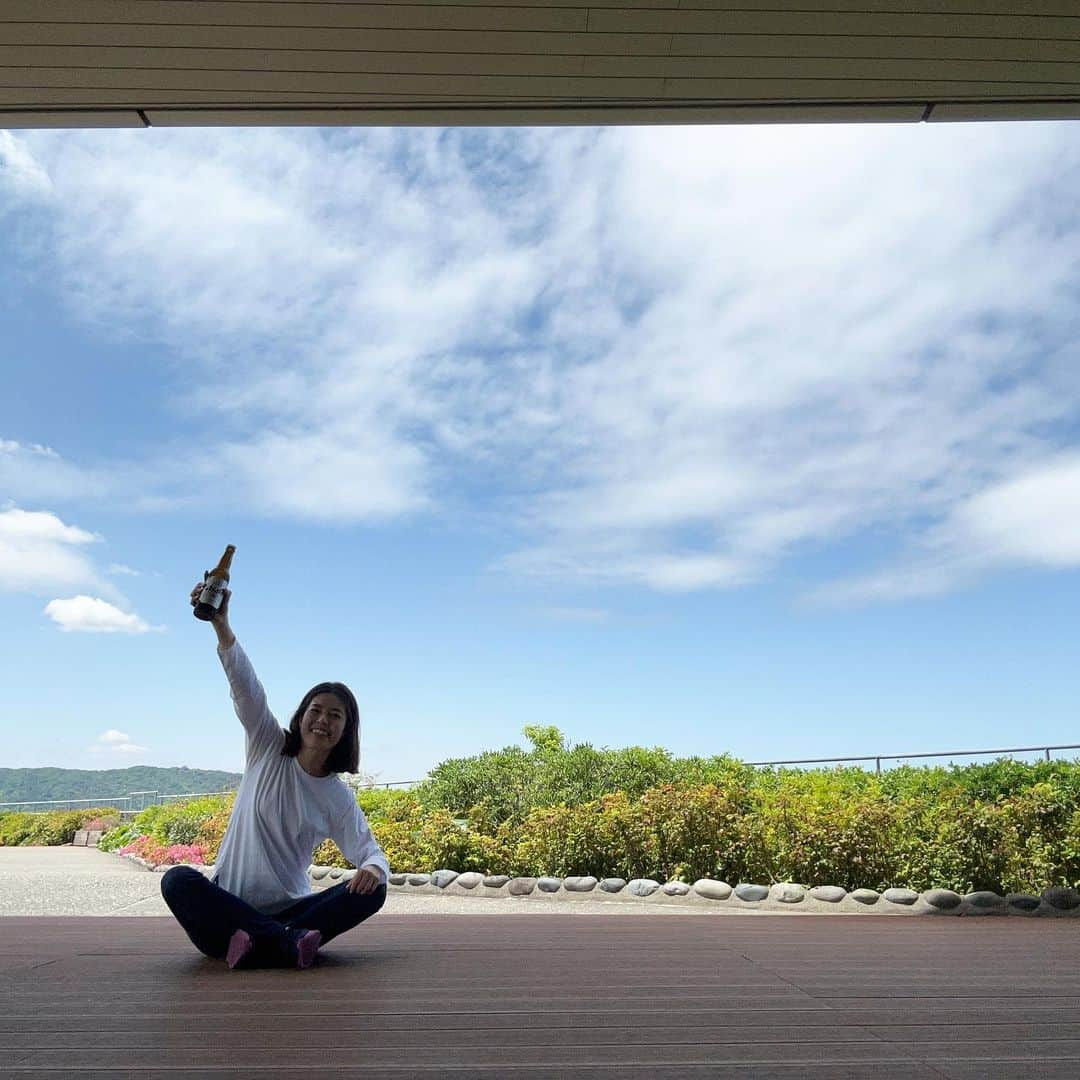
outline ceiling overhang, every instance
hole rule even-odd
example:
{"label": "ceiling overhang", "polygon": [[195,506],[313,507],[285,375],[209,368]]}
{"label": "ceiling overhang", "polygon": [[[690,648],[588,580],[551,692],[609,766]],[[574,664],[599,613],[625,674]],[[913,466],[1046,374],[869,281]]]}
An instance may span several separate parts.
{"label": "ceiling overhang", "polygon": [[470,0],[374,3],[313,0],[4,0],[0,5],[0,128],[300,125],[512,125],[923,121],[1080,118],[1080,0],[648,0],[502,0],[501,5]]}

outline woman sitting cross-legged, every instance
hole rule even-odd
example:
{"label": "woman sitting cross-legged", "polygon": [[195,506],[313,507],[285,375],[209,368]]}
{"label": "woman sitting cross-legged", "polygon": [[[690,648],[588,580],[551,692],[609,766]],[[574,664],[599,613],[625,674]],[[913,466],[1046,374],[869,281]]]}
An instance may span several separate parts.
{"label": "woman sitting cross-legged", "polygon": [[[197,948],[210,957],[226,959],[229,967],[310,967],[320,946],[378,912],[385,902],[389,865],[351,791],[336,774],[358,770],[359,712],[352,692],[341,683],[320,683],[307,692],[285,732],[270,713],[263,688],[229,625],[230,590],[225,590],[221,608],[210,621],[218,636],[218,653],[229,680],[234,707],[246,733],[246,764],[229,825],[221,845],[212,881],[192,867],[174,867],[162,876],[162,896]],[[358,869],[352,879],[317,893],[311,892],[307,871],[315,847],[330,837]],[[200,583],[192,591],[193,605],[203,588]]]}

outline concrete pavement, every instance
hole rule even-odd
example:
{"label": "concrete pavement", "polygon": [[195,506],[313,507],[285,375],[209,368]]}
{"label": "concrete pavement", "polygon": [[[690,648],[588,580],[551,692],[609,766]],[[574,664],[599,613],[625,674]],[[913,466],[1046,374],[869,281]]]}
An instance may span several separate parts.
{"label": "concrete pavement", "polygon": [[[161,872],[151,871],[129,859],[92,848],[63,846],[59,847],[0,847],[0,916],[172,916],[160,895]],[[466,897],[441,895],[404,895],[392,889],[383,909],[384,913],[429,915],[440,914],[490,915],[495,914],[680,914],[683,910],[674,906],[654,907],[636,902],[543,899]]]}

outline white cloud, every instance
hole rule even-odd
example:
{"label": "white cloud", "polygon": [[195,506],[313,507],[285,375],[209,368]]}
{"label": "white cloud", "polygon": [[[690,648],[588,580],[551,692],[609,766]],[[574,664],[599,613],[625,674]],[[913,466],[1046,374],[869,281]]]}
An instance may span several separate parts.
{"label": "white cloud", "polygon": [[140,755],[148,752],[148,748],[134,744],[126,733],[113,729],[109,729],[98,736],[97,742],[86,749],[90,754],[97,754]]}
{"label": "white cloud", "polygon": [[104,600],[84,595],[79,595],[65,599],[54,599],[46,605],[44,611],[64,632],[125,633],[139,634],[164,629],[160,627],[152,627],[136,614],[125,612]]}
{"label": "white cloud", "polygon": [[41,512],[29,512],[10,505],[0,512],[0,533],[11,539],[36,540],[74,544],[85,544],[101,540],[99,536],[74,526],[65,525],[60,519],[51,513]]}
{"label": "white cloud", "polygon": [[[339,429],[312,434],[306,431],[274,431],[256,436],[251,442],[234,444],[220,448],[216,464],[229,479],[233,494],[239,493],[256,512],[301,518],[354,520],[391,517],[422,508],[426,502],[421,454],[414,449],[369,429],[355,434]],[[267,461],[273,462],[272,473],[265,468]]]}
{"label": "white cloud", "polygon": [[48,195],[53,189],[47,172],[29,150],[25,143],[19,140],[9,131],[0,130],[0,190],[6,187],[16,195],[41,197]]}
{"label": "white cloud", "polygon": [[[81,594],[65,599],[53,599],[43,610],[64,631],[144,633],[165,628],[151,626],[138,616],[124,609],[131,607],[125,596],[100,573],[86,549],[104,541],[100,535],[63,521],[58,515],[47,511],[28,511],[7,503],[0,511],[0,590],[38,594],[75,589],[92,589],[109,599]],[[139,572],[123,565],[113,563],[107,573],[141,577]]]}
{"label": "white cloud", "polygon": [[979,493],[960,505],[951,516],[947,529],[955,535],[956,545],[962,549],[975,550],[994,562],[1013,562],[1054,567],[1080,567],[1080,456],[1073,456],[1047,463]]}
{"label": "white cloud", "polygon": [[28,511],[10,506],[0,511],[0,590],[38,592],[67,587],[99,584],[99,578],[91,560],[81,551],[82,547],[99,541],[100,537],[78,527],[66,524],[56,515],[48,512]]}
{"label": "white cloud", "polygon": [[1080,567],[1080,456],[1068,454],[1034,465],[955,504],[941,523],[920,538],[919,547],[898,564],[861,577],[829,583],[814,589],[808,598],[811,603],[838,606],[932,596],[972,582],[988,572],[1018,566],[1063,569]]}
{"label": "white cloud", "polygon": [[129,576],[138,577],[143,576],[143,572],[127,566],[123,564],[113,563],[109,565],[107,572],[112,575],[123,576]]}
{"label": "white cloud", "polygon": [[[169,344],[195,390],[177,405],[207,428],[198,452],[167,446],[149,463],[120,462],[87,474],[141,508],[198,507],[201,494],[227,483],[236,508],[269,515],[361,521],[432,510],[498,516],[519,538],[500,565],[519,573],[668,590],[733,587],[766,577],[792,552],[873,531],[888,531],[924,555],[836,589],[876,598],[943,590],[1003,558],[1060,566],[1073,549],[1023,541],[1011,529],[1009,496],[976,500],[1073,445],[1080,404],[1076,310],[1080,147],[1069,124],[491,131],[174,131],[36,134],[17,143],[55,187],[51,239],[62,287],[89,321],[109,311],[108,333],[137,333]],[[79,484],[53,460],[31,483]],[[940,544],[951,528],[965,543]]]}
{"label": "white cloud", "polygon": [[111,477],[101,470],[81,467],[66,460],[52,448],[35,444],[25,444],[0,438],[0,491],[8,497],[35,501],[82,500],[99,499],[112,493],[116,487],[130,486],[130,482],[124,484],[118,483],[122,473],[131,471],[129,467],[121,467],[117,475]]}
{"label": "white cloud", "polygon": [[[811,588],[801,599],[801,604],[810,607],[851,608],[867,604],[899,601],[929,597],[950,591],[971,580],[971,567],[960,567],[956,560],[946,560],[938,562],[924,560],[911,564],[888,568],[875,573],[827,583]],[[981,565],[976,571],[986,569]]]}

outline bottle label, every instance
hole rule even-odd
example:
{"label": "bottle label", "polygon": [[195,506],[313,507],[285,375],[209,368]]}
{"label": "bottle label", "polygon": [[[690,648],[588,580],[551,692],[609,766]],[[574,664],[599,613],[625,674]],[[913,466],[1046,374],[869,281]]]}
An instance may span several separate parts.
{"label": "bottle label", "polygon": [[213,577],[207,579],[199,599],[199,603],[209,605],[215,608],[219,608],[223,597],[223,593],[227,583],[224,579]]}

